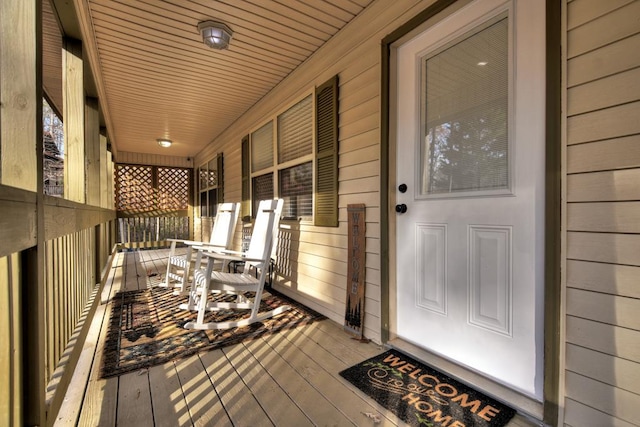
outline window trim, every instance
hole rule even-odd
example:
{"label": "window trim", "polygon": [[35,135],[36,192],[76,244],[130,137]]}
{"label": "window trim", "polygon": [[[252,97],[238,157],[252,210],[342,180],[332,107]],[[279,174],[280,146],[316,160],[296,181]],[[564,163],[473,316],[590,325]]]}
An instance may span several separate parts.
{"label": "window trim", "polygon": [[[311,197],[312,195],[312,210],[311,215],[299,217],[287,217],[283,219],[286,221],[296,221],[304,224],[313,225],[315,215],[316,193],[316,181],[315,177],[316,165],[316,103],[315,101],[316,91],[315,87],[304,92],[294,100],[275,112],[257,126],[251,129],[248,136],[249,163],[251,166],[251,154],[253,151],[253,144],[252,135],[257,131],[261,129],[268,124],[272,122],[272,133],[273,157],[271,166],[255,171],[250,167],[249,174],[250,195],[249,198],[251,204],[253,204],[253,179],[260,176],[271,173],[273,178],[273,197],[280,197],[280,192],[279,171],[306,163],[311,162],[313,171]],[[279,164],[278,161],[278,118],[283,114],[302,101],[307,97],[311,97],[311,110],[310,114],[312,138],[311,143],[311,153]]]}
{"label": "window trim", "polygon": [[[216,155],[201,163],[196,169],[196,178],[197,182],[196,189],[197,217],[202,218],[215,218],[215,215],[209,215],[209,207],[213,206],[214,208],[220,203],[224,202],[224,170],[223,153],[216,153]],[[217,174],[217,184],[211,187],[207,185],[204,189],[202,185],[201,171],[205,170],[209,172],[209,165],[213,162],[215,162]],[[204,192],[207,199],[207,215],[202,215],[202,198]],[[213,204],[209,199],[209,194],[211,190],[216,190],[216,199]]]}

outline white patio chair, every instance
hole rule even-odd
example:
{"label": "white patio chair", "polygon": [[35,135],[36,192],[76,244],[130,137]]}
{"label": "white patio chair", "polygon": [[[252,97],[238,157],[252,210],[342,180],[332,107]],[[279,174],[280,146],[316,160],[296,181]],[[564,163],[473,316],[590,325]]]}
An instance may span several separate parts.
{"label": "white patio chair", "polygon": [[[206,251],[216,251],[230,249],[232,244],[233,238],[237,223],[241,204],[239,203],[222,203],[217,206],[217,211],[209,242],[204,242],[174,239],[168,239],[171,243],[170,251],[167,264],[167,270],[163,286],[168,287],[174,286],[176,288],[175,293],[185,293],[189,280],[194,248],[196,245]],[[177,242],[187,245],[185,256],[175,254]]]}
{"label": "white patio chair", "polygon": [[[200,266],[200,259],[196,260],[189,302],[184,304],[180,308],[198,311],[197,320],[183,325],[188,329],[210,330],[215,329],[226,329],[244,326],[267,319],[290,309],[290,306],[283,306],[264,312],[259,312],[261,299],[270,262],[273,247],[276,239],[283,206],[283,199],[260,201],[256,218],[254,223],[248,248],[246,252],[225,251],[221,253],[210,253],[206,252],[198,253],[198,257],[204,256],[214,259],[225,261],[244,261],[244,267],[241,272],[235,273],[214,270],[210,261],[205,269]],[[249,317],[241,319],[223,322],[204,322],[204,318],[207,311],[217,311],[222,309],[230,309],[251,310]],[[208,302],[208,296],[211,292],[237,295],[235,302]],[[254,296],[246,296],[246,292],[252,292]],[[252,268],[256,269],[257,275],[252,274]]]}

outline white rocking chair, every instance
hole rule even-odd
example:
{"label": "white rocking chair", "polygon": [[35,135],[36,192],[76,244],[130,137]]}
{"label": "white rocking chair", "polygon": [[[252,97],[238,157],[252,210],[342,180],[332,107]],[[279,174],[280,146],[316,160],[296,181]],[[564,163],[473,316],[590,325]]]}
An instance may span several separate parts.
{"label": "white rocking chair", "polygon": [[[189,282],[191,266],[193,254],[193,249],[196,245],[206,251],[218,251],[228,249],[231,247],[234,234],[236,227],[240,209],[240,203],[222,203],[217,206],[217,211],[209,242],[203,242],[174,239],[168,239],[171,243],[170,251],[167,264],[167,270],[163,287],[176,287],[175,294],[184,294],[187,290],[186,288]],[[176,243],[181,243],[187,245],[185,256],[180,255],[176,255]]]}
{"label": "white rocking chair", "polygon": [[[260,201],[257,215],[252,231],[248,249],[244,253],[229,251],[221,253],[199,252],[188,303],[181,305],[181,309],[198,310],[197,321],[185,323],[184,328],[202,330],[227,329],[246,326],[269,318],[289,310],[290,306],[282,306],[275,309],[260,313],[260,304],[267,274],[271,259],[272,250],[276,239],[283,206],[283,199]],[[207,311],[218,311],[222,309],[246,309],[251,310],[250,317],[232,321],[204,323],[204,318]],[[245,263],[242,272],[235,273],[213,270],[213,262],[209,261],[206,268],[200,268],[201,256],[224,261],[240,261]],[[207,302],[208,296],[212,292],[236,295],[236,302]],[[245,292],[253,292],[254,296],[245,297]],[[257,275],[252,274],[251,268],[256,268]]]}

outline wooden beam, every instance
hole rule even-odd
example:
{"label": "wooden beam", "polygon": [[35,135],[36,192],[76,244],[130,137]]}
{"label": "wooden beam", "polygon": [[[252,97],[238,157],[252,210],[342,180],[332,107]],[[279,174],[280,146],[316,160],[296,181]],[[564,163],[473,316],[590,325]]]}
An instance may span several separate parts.
{"label": "wooden beam", "polygon": [[37,192],[37,159],[36,148],[38,119],[38,108],[42,109],[38,94],[42,92],[38,87],[37,55],[36,50],[38,43],[36,27],[37,21],[37,1],[3,0],[0,3],[0,118],[0,140],[2,156],[0,158],[0,184]]}
{"label": "wooden beam", "polygon": [[0,246],[0,256],[4,256],[21,251],[36,245],[37,228],[36,197],[34,193],[0,185],[0,202],[2,214],[0,216],[0,239],[3,243]]}
{"label": "wooden beam", "polygon": [[64,111],[63,115],[65,142],[64,183],[64,194],[66,199],[85,204],[85,184],[86,186],[84,131],[84,106],[85,102],[83,78],[82,45],[80,41],[72,39],[66,39],[64,44],[63,59],[63,81]]}
{"label": "wooden beam", "polygon": [[85,144],[86,166],[86,204],[94,206],[100,206],[101,199],[100,190],[101,172],[102,166],[100,161],[101,159],[99,111],[98,100],[95,98],[87,97],[85,103]]}

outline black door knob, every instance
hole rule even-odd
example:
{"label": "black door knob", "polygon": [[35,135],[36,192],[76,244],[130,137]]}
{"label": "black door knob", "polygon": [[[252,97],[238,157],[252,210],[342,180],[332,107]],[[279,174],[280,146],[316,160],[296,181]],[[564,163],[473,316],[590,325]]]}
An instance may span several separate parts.
{"label": "black door knob", "polygon": [[401,193],[405,193],[407,190],[407,185],[403,183],[404,184],[400,184],[398,188]]}
{"label": "black door knob", "polygon": [[395,207],[396,212],[399,213],[404,213],[407,211],[407,207],[406,204],[397,204]]}

